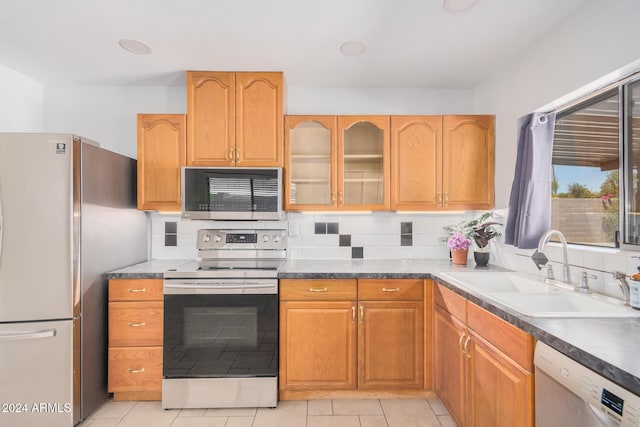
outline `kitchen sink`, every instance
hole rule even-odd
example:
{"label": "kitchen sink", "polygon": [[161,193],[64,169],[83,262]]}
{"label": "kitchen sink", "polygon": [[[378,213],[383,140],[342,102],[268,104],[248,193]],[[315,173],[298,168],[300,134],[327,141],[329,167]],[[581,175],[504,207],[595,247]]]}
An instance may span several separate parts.
{"label": "kitchen sink", "polygon": [[474,291],[523,315],[531,317],[640,317],[640,311],[624,305],[618,300],[598,294],[584,294],[573,291],[569,285],[559,282],[547,281],[543,278],[525,273],[511,272],[449,272],[438,275],[442,278],[464,288]]}
{"label": "kitchen sink", "polygon": [[540,293],[557,292],[559,288],[545,283],[544,279],[537,277],[514,272],[450,272],[439,274],[446,280],[450,280],[456,284],[466,288],[470,288],[484,294],[500,292],[519,293]]}

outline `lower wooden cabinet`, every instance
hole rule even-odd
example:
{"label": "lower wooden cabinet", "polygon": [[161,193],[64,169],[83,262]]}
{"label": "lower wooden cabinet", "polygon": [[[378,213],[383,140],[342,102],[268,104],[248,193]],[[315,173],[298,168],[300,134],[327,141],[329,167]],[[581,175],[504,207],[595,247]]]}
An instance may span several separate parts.
{"label": "lower wooden cabinet", "polygon": [[114,400],[161,400],[162,370],[163,305],[162,292],[162,279],[110,279],[109,284],[109,304],[108,383],[108,391],[114,394]]}
{"label": "lower wooden cabinet", "polygon": [[[338,396],[329,391],[351,391],[355,392],[424,390],[425,378],[424,338],[425,334],[424,296],[425,282],[421,279],[384,280],[370,279],[348,280],[280,280],[280,399]],[[290,394],[304,391],[308,394]]]}
{"label": "lower wooden cabinet", "polygon": [[514,427],[534,427],[533,356],[534,341],[532,337],[510,324],[441,286],[437,286],[435,293],[434,326],[434,374],[435,390],[453,418],[460,427]]}
{"label": "lower wooden cabinet", "polygon": [[356,340],[355,301],[283,301],[280,306],[281,362],[279,379],[281,388],[289,390],[322,390],[333,389],[348,390],[357,388],[356,367]]}

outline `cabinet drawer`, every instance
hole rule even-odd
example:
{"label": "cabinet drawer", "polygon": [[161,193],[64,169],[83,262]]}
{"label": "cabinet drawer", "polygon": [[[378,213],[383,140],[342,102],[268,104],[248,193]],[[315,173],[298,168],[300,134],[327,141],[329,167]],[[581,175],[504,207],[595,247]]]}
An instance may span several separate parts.
{"label": "cabinet drawer", "polygon": [[360,279],[358,282],[358,299],[371,301],[380,300],[384,301],[393,300],[401,300],[405,301],[414,300],[419,301],[423,299],[423,279],[402,279],[398,280],[382,279]]}
{"label": "cabinet drawer", "polygon": [[280,279],[280,299],[284,301],[288,300],[309,301],[322,300],[343,301],[356,300],[357,296],[357,281],[354,279],[314,279],[310,280],[294,279]]}
{"label": "cabinet drawer", "polygon": [[111,302],[109,305],[109,347],[126,346],[162,346],[163,316],[163,302]]}
{"label": "cabinet drawer", "polygon": [[111,279],[109,282],[109,301],[163,301],[163,283],[162,279]]}
{"label": "cabinet drawer", "polygon": [[108,351],[108,392],[151,391],[161,391],[162,375],[162,347],[137,347],[117,348],[110,347]]}
{"label": "cabinet drawer", "polygon": [[503,320],[491,313],[472,303],[468,303],[468,317],[467,326],[522,367],[530,372],[533,372],[534,338],[525,332]]}
{"label": "cabinet drawer", "polygon": [[467,300],[461,296],[441,285],[437,285],[434,289],[434,302],[446,311],[461,321],[466,322],[467,316]]}

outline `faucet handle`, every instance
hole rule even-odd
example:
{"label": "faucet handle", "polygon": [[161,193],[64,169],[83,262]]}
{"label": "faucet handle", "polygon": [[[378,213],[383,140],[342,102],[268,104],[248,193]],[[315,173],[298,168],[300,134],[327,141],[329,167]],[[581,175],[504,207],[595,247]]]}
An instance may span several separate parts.
{"label": "faucet handle", "polygon": [[588,278],[597,279],[597,276],[593,274],[590,274],[585,271],[583,271],[581,275],[580,285],[578,289],[581,292],[588,293],[589,291],[588,282]]}
{"label": "faucet handle", "polygon": [[550,279],[554,280],[555,278],[552,264],[547,264],[547,279]]}

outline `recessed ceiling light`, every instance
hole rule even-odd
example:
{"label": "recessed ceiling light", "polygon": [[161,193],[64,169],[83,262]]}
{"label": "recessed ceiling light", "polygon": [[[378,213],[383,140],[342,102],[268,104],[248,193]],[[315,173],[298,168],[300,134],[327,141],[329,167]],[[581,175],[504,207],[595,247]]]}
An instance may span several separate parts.
{"label": "recessed ceiling light", "polygon": [[341,53],[348,56],[357,56],[361,55],[365,52],[367,48],[365,44],[359,41],[348,41],[343,43],[340,49]]}
{"label": "recessed ceiling light", "polygon": [[444,0],[443,6],[444,10],[450,13],[458,13],[463,12],[471,8],[478,0]]}
{"label": "recessed ceiling light", "polygon": [[132,53],[136,54],[140,54],[144,55],[149,54],[153,51],[149,45],[142,41],[130,39],[121,39],[118,44],[124,49]]}

